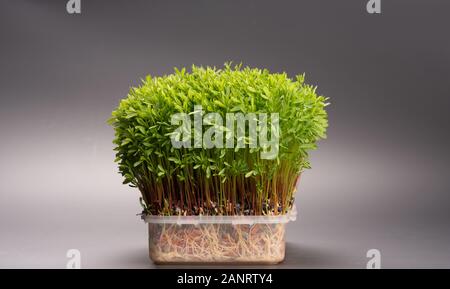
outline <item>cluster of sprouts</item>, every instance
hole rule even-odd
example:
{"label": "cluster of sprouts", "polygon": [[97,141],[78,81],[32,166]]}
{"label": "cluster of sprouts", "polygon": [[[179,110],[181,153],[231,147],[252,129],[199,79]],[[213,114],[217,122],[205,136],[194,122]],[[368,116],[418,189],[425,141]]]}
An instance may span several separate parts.
{"label": "cluster of sprouts", "polygon": [[[308,151],[316,148],[316,142],[325,136],[328,123],[325,109],[327,98],[317,95],[315,87],[304,83],[304,75],[299,75],[294,79],[289,78],[286,73],[271,73],[267,70],[256,69],[226,64],[222,69],[193,66],[190,72],[185,69],[178,69],[172,74],[160,77],[147,76],[140,86],[131,88],[126,98],[122,100],[109,121],[115,131],[114,142],[119,171],[124,176],[124,183],[140,189],[143,213],[154,215],[274,215],[286,213],[293,205],[296,182],[304,169],[309,168]],[[276,113],[279,117],[277,156],[272,159],[262,159],[260,147],[212,148],[186,147],[177,148],[172,145],[171,136],[177,127],[170,121],[173,115],[179,113],[193,114],[194,107],[202,105],[204,113],[217,113],[224,118],[227,113]],[[275,128],[269,125],[267,129],[269,134]],[[247,137],[244,142],[248,144],[254,141]],[[237,136],[225,134],[224,138]]]}

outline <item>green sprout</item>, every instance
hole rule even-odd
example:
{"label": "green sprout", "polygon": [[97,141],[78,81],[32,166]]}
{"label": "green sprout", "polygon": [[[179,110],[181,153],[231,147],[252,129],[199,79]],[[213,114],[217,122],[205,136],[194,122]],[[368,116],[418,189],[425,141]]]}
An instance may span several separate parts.
{"label": "green sprout", "polygon": [[[124,183],[139,189],[142,195],[143,213],[157,215],[273,215],[286,213],[293,205],[296,183],[302,171],[310,166],[308,160],[308,151],[315,149],[317,141],[326,137],[328,123],[326,110],[327,98],[317,95],[315,87],[304,83],[304,75],[297,75],[294,81],[284,73],[271,73],[267,70],[225,64],[222,69],[192,66],[191,73],[184,69],[175,69],[175,73],[161,77],[147,76],[140,86],[131,88],[126,99],[122,99],[109,121],[115,131],[114,142],[119,171],[124,178]],[[246,147],[217,147],[207,148],[195,146],[185,147],[173,147],[171,140],[178,126],[171,122],[173,115],[183,112],[194,118],[195,106],[201,106],[204,114],[217,112],[224,120],[229,113],[265,113],[269,115],[275,112],[279,117],[279,128],[270,125],[265,128],[269,134],[273,131],[279,138],[276,157],[269,159],[261,158],[261,152],[268,148],[249,146],[253,139],[244,137]],[[221,127],[225,141],[233,138],[235,144],[243,139]],[[204,122],[207,127],[214,126],[213,122]],[[192,130],[193,138],[198,131]]]}

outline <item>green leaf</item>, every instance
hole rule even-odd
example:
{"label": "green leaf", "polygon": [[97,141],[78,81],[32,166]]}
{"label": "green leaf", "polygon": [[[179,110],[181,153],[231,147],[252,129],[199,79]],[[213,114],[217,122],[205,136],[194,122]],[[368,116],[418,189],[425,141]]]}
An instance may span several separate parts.
{"label": "green leaf", "polygon": [[253,170],[245,174],[245,178],[249,178],[251,176],[255,174],[255,170],[254,172]]}
{"label": "green leaf", "polygon": [[143,126],[139,125],[135,127],[143,134],[147,133],[146,132],[145,128]]}
{"label": "green leaf", "polygon": [[125,138],[121,143],[122,146],[126,145],[131,142],[132,142],[132,139],[128,138]]}

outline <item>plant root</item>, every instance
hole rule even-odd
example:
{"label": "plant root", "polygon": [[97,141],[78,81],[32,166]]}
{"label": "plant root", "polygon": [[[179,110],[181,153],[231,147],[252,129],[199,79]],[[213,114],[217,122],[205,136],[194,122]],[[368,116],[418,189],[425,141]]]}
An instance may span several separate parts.
{"label": "plant root", "polygon": [[202,263],[217,262],[222,263],[233,262],[256,263],[276,263],[280,262],[284,259],[285,249],[284,234],[285,236],[285,224],[255,224],[251,225],[215,224],[184,225],[170,224],[149,224],[149,244],[150,256],[156,263],[181,263],[185,262],[194,263],[198,262]]}

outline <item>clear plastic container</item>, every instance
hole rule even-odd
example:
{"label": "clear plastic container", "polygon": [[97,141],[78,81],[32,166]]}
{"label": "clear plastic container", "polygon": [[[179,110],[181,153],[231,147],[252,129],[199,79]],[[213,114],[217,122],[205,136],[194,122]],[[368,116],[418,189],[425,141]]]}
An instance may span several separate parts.
{"label": "clear plastic container", "polygon": [[156,264],[173,263],[240,263],[275,264],[283,261],[285,254],[285,226],[287,222],[296,220],[297,213],[294,205],[288,214],[275,216],[163,216],[145,215],[141,217],[148,224],[149,234],[149,256]]}

